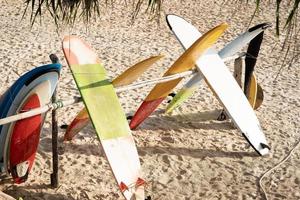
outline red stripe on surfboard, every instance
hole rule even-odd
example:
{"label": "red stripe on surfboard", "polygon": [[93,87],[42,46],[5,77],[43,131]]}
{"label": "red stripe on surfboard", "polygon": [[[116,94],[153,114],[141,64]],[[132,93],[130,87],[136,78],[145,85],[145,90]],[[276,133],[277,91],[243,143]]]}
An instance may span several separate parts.
{"label": "red stripe on surfboard", "polygon": [[[43,119],[41,115],[37,115],[32,117],[17,121],[14,126],[11,137],[10,146],[10,169],[15,183],[21,183],[26,181],[28,175],[32,167],[37,149],[39,141],[40,136],[41,126]],[[39,107],[40,107],[40,103],[39,98],[37,94],[32,94],[28,99],[22,107],[21,111],[24,111]],[[17,165],[27,161],[29,162],[29,164],[26,175],[20,178],[17,173]]]}
{"label": "red stripe on surfboard", "polygon": [[145,180],[141,179],[143,178],[138,178],[136,182],[136,187],[138,187],[146,184]]}
{"label": "red stripe on surfboard", "polygon": [[155,111],[155,110],[165,98],[165,97],[154,100],[148,101],[144,101],[140,106],[131,120],[129,125],[132,130],[137,128],[151,113]]}
{"label": "red stripe on surfboard", "polygon": [[121,191],[122,192],[126,192],[124,191],[128,190],[128,187],[125,183],[121,182],[119,186],[119,187]]}

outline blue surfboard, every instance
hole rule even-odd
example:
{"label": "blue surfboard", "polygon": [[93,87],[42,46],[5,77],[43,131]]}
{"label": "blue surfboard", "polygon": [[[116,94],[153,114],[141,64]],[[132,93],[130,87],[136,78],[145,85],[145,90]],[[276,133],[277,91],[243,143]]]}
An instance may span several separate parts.
{"label": "blue surfboard", "polygon": [[[24,99],[30,91],[38,85],[45,81],[49,81],[51,85],[51,93],[52,95],[56,87],[58,81],[61,68],[61,64],[50,64],[48,65],[40,66],[26,73],[19,78],[2,96],[0,100],[0,118],[4,118],[13,115],[15,115],[18,108]],[[3,164],[4,162],[5,142],[7,138],[10,127],[12,123],[0,126],[0,173],[7,172]]]}

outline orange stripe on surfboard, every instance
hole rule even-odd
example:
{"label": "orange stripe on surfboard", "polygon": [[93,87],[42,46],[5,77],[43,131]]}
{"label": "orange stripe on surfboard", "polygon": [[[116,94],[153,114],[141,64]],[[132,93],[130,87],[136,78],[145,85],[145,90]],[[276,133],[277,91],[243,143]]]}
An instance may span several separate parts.
{"label": "orange stripe on surfboard", "polygon": [[[228,26],[226,23],[223,23],[218,26],[212,29],[199,38],[194,44],[183,53],[167,71],[163,76],[171,75],[189,70],[194,67],[196,62],[201,55],[218,40],[219,37],[221,36]],[[130,123],[130,128],[134,129],[148,117],[158,106],[163,100],[176,86],[180,82],[182,78],[180,78],[167,82],[158,84],[153,88],[144,101],[133,117]]]}

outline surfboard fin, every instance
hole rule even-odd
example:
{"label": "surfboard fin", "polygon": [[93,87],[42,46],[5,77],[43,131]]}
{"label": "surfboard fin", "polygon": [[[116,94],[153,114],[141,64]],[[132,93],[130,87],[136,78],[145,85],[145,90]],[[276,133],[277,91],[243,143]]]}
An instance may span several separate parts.
{"label": "surfboard fin", "polygon": [[119,187],[122,193],[123,192],[125,191],[128,190],[128,187],[125,183],[121,182],[119,186]]}
{"label": "surfboard fin", "polygon": [[263,149],[268,148],[266,149],[271,150],[271,148],[267,145],[263,143],[260,143],[260,144]]}
{"label": "surfboard fin", "polygon": [[176,96],[176,93],[172,92],[173,93],[170,93],[167,95],[173,97]]}
{"label": "surfboard fin", "polygon": [[62,129],[67,129],[68,127],[68,125],[66,124],[64,124],[59,127]]}
{"label": "surfboard fin", "polygon": [[223,109],[217,118],[218,121],[223,121],[227,119],[227,116],[225,110],[224,111]]}
{"label": "surfboard fin", "polygon": [[126,117],[127,120],[131,120],[133,117],[134,116],[130,115]]}
{"label": "surfboard fin", "polygon": [[[173,98],[176,96],[176,93],[172,92],[173,93],[170,93],[167,95]],[[168,100],[167,103],[169,103],[173,100]]]}
{"label": "surfboard fin", "polygon": [[145,180],[141,179],[143,178],[138,178],[136,182],[135,187],[138,187],[146,184]]}
{"label": "surfboard fin", "polygon": [[138,178],[135,184],[130,184],[130,186],[128,186],[123,182],[120,183],[119,187],[122,192],[127,191],[125,190],[129,191],[129,188],[135,187],[136,188],[138,187],[146,184],[146,181],[141,178]]}
{"label": "surfboard fin", "polygon": [[20,172],[20,170],[18,166],[16,166],[12,168],[11,173],[15,183],[19,184],[25,182],[28,178],[29,172],[28,168],[26,171],[23,169],[21,170],[25,172]]}

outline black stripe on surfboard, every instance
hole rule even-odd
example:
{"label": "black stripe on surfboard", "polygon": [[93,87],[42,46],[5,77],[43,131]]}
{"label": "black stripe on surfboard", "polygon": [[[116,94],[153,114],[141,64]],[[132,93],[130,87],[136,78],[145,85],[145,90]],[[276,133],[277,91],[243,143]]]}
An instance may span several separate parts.
{"label": "black stripe on surfboard", "polygon": [[260,49],[263,38],[264,32],[259,33],[254,39],[251,40],[248,47],[246,56],[245,61],[245,76],[244,87],[244,91],[246,94],[250,83],[250,79],[254,70],[254,68],[256,64],[256,62]]}
{"label": "black stripe on surfboard", "polygon": [[[242,133],[243,136],[253,149],[261,156],[263,156],[252,144],[249,139],[248,139],[244,133]],[[266,148],[270,150],[272,149],[267,145],[263,143],[260,143],[260,146],[264,149]]]}

